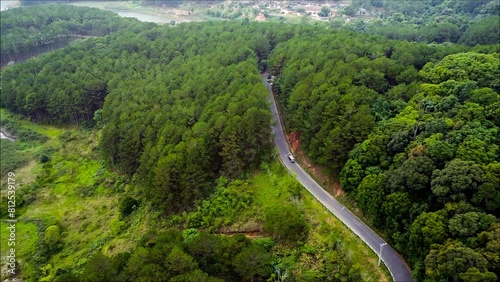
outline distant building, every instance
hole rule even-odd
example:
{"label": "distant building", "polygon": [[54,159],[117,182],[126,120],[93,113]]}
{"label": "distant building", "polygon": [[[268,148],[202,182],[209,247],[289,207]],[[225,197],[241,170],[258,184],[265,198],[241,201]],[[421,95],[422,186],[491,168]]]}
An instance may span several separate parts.
{"label": "distant building", "polygon": [[259,15],[255,17],[255,21],[261,22],[266,21],[266,18],[264,14],[262,13],[259,14]]}

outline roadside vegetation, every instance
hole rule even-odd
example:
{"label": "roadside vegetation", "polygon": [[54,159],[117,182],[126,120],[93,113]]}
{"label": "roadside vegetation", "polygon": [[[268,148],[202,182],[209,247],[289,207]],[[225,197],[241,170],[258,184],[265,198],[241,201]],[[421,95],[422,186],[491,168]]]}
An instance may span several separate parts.
{"label": "roadside vegetation", "polygon": [[[238,180],[231,180],[221,177],[213,194],[195,205],[194,210],[178,214],[165,215],[139,194],[135,184],[120,174],[106,169],[99,154],[96,130],[72,129],[60,129],[57,135],[37,147],[41,152],[57,144],[57,149],[52,149],[47,161],[35,160],[35,164],[15,170],[17,180],[30,179],[34,173],[37,178],[23,183],[18,190],[18,222],[16,229],[19,246],[17,251],[22,277],[28,281],[132,281],[155,278],[174,281],[193,281],[213,279],[217,281],[246,280],[282,276],[291,281],[361,279],[365,281],[389,281],[388,272],[376,266],[377,256],[316,201],[276,162],[265,163],[251,174]],[[52,127],[36,125],[35,132],[54,131]],[[136,269],[139,264],[148,266],[140,270]],[[2,238],[10,231],[2,229]]]}
{"label": "roadside vegetation", "polygon": [[[114,17],[101,17],[102,10],[54,5],[12,9],[11,25],[18,22],[28,30],[8,28],[13,37],[52,31],[58,21],[60,34],[81,30],[100,37],[87,38],[33,60],[9,66],[2,71],[1,127],[18,138],[15,142],[2,140],[2,174],[12,170],[16,173],[18,230],[20,276],[27,281],[388,281],[387,270],[377,267],[377,256],[315,200],[274,160],[268,97],[259,72],[269,69],[287,128],[299,138],[300,146],[312,162],[341,183],[349,201],[355,201],[369,223],[385,233],[385,237],[410,263],[417,281],[496,281],[499,268],[498,214],[500,207],[499,137],[500,95],[498,42],[484,36],[497,19],[488,15],[499,8],[487,1],[471,6],[444,1],[431,1],[432,7],[422,11],[427,18],[414,33],[449,27],[451,16],[434,25],[437,11],[461,13],[460,34],[437,33],[445,37],[410,39],[407,34],[397,37],[385,33],[392,25],[382,22],[376,31],[354,22],[345,25],[309,24],[256,23],[249,20],[161,25]],[[220,18],[241,18],[236,8],[224,5],[210,11]],[[386,6],[388,12],[409,8],[389,1],[369,1],[376,11]],[[9,46],[31,46],[32,41],[8,40]],[[418,24],[410,11],[401,24]],[[110,19],[115,25],[110,30],[101,30]],[[367,5],[368,1],[353,1],[351,5]],[[329,9],[321,9],[321,17],[327,18]],[[67,13],[80,20],[67,19]]]}
{"label": "roadside vegetation", "polygon": [[296,281],[346,281],[351,280],[388,281],[387,271],[376,266],[376,255],[305,192],[273,159],[266,89],[259,73],[267,64],[266,59],[273,46],[291,37],[296,28],[269,29],[264,35],[258,24],[236,23],[184,24],[174,27],[138,23],[134,29],[125,29],[100,38],[89,38],[22,64],[11,65],[3,71],[2,106],[2,126],[19,139],[11,144],[19,155],[8,168],[14,170],[18,187],[16,194],[17,236],[24,240],[18,251],[19,276],[28,281],[122,281],[127,280],[180,281],[219,280],[260,281],[270,279]]}
{"label": "roadside vegetation", "polygon": [[[285,121],[289,130],[300,134],[300,145],[314,164],[322,167],[333,177],[340,174],[339,179],[348,202],[354,200],[368,221],[384,233],[389,242],[405,256],[412,265],[414,277],[418,280],[433,279],[441,281],[449,277],[462,281],[496,279],[497,265],[498,239],[491,236],[498,228],[500,190],[499,157],[499,69],[498,44],[469,47],[462,45],[429,45],[390,40],[376,35],[362,36],[340,31],[307,35],[278,44],[271,55],[269,65],[271,74],[276,76],[273,86],[285,112]],[[459,263],[459,258],[471,262],[466,265]]]}

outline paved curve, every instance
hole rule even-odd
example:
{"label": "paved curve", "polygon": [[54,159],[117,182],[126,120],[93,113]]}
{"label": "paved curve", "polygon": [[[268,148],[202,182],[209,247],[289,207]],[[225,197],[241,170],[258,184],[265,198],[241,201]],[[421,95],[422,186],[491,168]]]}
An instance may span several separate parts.
{"label": "paved curve", "polygon": [[358,236],[377,254],[382,250],[381,260],[385,263],[389,270],[394,281],[399,282],[407,282],[414,281],[411,277],[410,271],[408,267],[401,256],[396,252],[383,240],[346,208],[335,199],[319,185],[296,163],[291,163],[286,156],[289,152],[288,144],[286,141],[282,125],[278,113],[275,101],[273,97],[271,87],[267,80],[267,72],[262,74],[264,82],[270,94],[268,99],[271,103],[271,110],[276,124],[272,127],[272,131],[275,136],[275,144],[279,152],[280,157],[283,164],[289,171],[295,175],[297,180],[318,200],[350,229]]}

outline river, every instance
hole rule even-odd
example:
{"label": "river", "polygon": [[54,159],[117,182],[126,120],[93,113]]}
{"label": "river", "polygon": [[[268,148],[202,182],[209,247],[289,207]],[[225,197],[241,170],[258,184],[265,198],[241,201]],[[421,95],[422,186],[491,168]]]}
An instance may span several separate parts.
{"label": "river", "polygon": [[[156,15],[145,12],[137,11],[128,11],[120,8],[118,5],[117,8],[111,8],[107,7],[108,2],[98,2],[86,1],[84,2],[75,2],[69,4],[76,6],[93,7],[114,12],[123,17],[135,18],[139,20],[144,22],[163,23],[170,23],[171,21],[180,22],[187,22],[191,20],[170,14],[164,12],[163,15]],[[0,10],[3,11],[9,8],[18,7],[19,5],[19,0],[0,0]]]}
{"label": "river", "polygon": [[0,139],[6,139],[11,141],[15,141],[16,140],[12,138],[7,136],[1,131],[0,132]]}
{"label": "river", "polygon": [[0,10],[3,11],[9,8],[13,7],[17,7],[19,1],[2,0],[0,2]]}
{"label": "river", "polygon": [[123,11],[112,11],[123,17],[135,18],[141,21],[145,22],[162,23],[168,23],[172,21],[172,19],[160,16],[145,14],[135,12]]}
{"label": "river", "polygon": [[151,22],[161,24],[169,23],[173,21],[177,23],[195,21],[200,19],[193,17],[186,16],[187,12],[178,14],[174,9],[170,10],[164,10],[166,9],[138,6],[126,1],[122,2],[102,1],[84,1],[80,2],[76,2],[70,3],[70,5],[84,7],[91,7],[110,11],[116,13],[122,17],[134,18],[144,22]]}

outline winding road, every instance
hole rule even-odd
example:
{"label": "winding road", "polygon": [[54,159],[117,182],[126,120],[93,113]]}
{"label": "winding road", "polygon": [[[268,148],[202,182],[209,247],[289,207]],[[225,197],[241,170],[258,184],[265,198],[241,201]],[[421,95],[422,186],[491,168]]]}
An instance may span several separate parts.
{"label": "winding road", "polygon": [[267,80],[267,72],[262,74],[264,83],[270,93],[269,100],[271,103],[271,110],[276,124],[272,127],[272,131],[275,137],[274,142],[279,152],[280,158],[283,164],[309,192],[350,229],[359,237],[378,255],[388,268],[394,281],[399,282],[407,282],[414,281],[411,276],[410,270],[400,255],[395,251],[383,240],[346,208],[342,205],[330,194],[314,181],[311,176],[302,169],[299,164],[290,162],[287,156],[289,152],[289,148],[274,98],[271,86]]}

